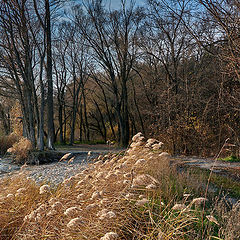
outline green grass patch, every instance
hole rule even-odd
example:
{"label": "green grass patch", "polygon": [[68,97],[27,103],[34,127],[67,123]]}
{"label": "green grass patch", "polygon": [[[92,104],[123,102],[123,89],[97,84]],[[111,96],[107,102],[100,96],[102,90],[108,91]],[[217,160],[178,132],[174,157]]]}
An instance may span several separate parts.
{"label": "green grass patch", "polygon": [[222,190],[227,192],[233,197],[240,199],[240,182],[238,181],[236,181],[226,176],[224,176],[216,174],[212,174],[212,176],[210,182],[212,183],[219,188],[222,188]]}
{"label": "green grass patch", "polygon": [[219,158],[218,160],[222,161],[233,162],[240,162],[240,158],[237,157],[233,155],[223,158]]}
{"label": "green grass patch", "polygon": [[[210,183],[211,184],[217,188],[218,190],[226,193],[232,197],[239,199],[240,199],[240,182],[228,176],[223,175],[219,174],[213,172],[211,176]],[[188,167],[189,174],[191,175],[191,178],[196,179],[197,179],[198,176],[201,177],[202,183],[206,185],[210,174],[210,170],[206,169],[202,169],[195,167]]]}

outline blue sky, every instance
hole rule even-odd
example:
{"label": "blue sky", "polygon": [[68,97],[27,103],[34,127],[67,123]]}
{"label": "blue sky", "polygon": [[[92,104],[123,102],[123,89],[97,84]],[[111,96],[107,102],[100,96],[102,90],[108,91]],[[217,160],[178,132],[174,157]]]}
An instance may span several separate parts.
{"label": "blue sky", "polygon": [[[108,8],[115,9],[119,9],[121,6],[121,0],[103,0],[103,2],[107,9]],[[70,0],[71,1],[66,1],[63,7],[66,11],[69,11],[73,5],[74,6],[76,4],[81,4],[82,1],[84,2],[84,0]],[[135,6],[143,6],[145,5],[147,0],[132,0],[135,2]],[[130,3],[131,0],[126,0],[127,3]]]}
{"label": "blue sky", "polygon": [[[121,0],[105,0],[107,4],[105,5],[110,4],[112,8],[119,8],[121,5]],[[136,4],[136,5],[143,6],[145,4],[145,0],[134,0]],[[131,1],[127,0],[127,2],[129,2]]]}

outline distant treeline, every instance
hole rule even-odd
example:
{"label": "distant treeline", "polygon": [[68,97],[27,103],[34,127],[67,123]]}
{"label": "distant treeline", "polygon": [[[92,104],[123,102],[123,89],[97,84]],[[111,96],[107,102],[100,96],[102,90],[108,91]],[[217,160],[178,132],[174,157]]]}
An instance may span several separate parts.
{"label": "distant treeline", "polygon": [[30,139],[33,145],[42,150],[45,146],[52,149],[55,142],[72,144],[76,141],[87,142],[95,140],[114,141],[124,146],[128,145],[131,136],[140,131],[149,137],[153,136],[162,140],[172,153],[196,154],[208,155],[217,153],[226,139],[238,146],[240,133],[239,123],[240,119],[240,8],[239,1],[181,0],[166,1],[162,0],[148,0],[143,8],[130,1],[122,0],[118,10],[113,10],[101,0],[87,0],[80,4],[70,5],[70,1],[30,0],[16,0],[8,1],[0,0],[0,122],[3,134],[8,134],[20,127],[23,135]]}

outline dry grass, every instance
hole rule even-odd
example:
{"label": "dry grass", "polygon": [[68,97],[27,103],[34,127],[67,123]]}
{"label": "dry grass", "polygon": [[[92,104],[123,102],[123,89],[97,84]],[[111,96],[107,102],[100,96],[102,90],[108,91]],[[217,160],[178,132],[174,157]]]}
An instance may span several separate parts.
{"label": "dry grass", "polygon": [[17,135],[13,133],[7,136],[4,136],[0,137],[0,154],[4,154],[6,153],[8,149],[12,147],[14,143],[18,142],[20,137]]}
{"label": "dry grass", "polygon": [[32,149],[32,145],[30,141],[30,140],[26,139],[28,138],[21,137],[18,142],[14,143],[12,147],[7,150],[7,152],[12,153],[15,157],[15,161],[19,163],[24,163],[24,161],[28,158],[29,154]]}
{"label": "dry grass", "polygon": [[[3,179],[0,183],[2,199],[0,201],[0,239],[19,239],[24,240],[31,239],[70,239],[100,239],[104,240],[113,239],[215,239],[210,236],[226,239],[234,239],[238,233],[236,224],[227,225],[225,220],[229,219],[233,222],[239,222],[240,218],[234,208],[230,211],[219,206],[218,200],[212,206],[209,200],[204,212],[202,210],[203,199],[194,200],[194,197],[199,197],[204,195],[188,195],[198,191],[197,184],[189,183],[189,176],[184,176],[171,167],[169,155],[163,153],[159,150],[154,151],[150,146],[146,147],[141,135],[135,138],[131,148],[124,154],[111,154],[101,157],[94,162],[89,164],[87,169],[68,179],[54,189],[50,189],[46,186],[40,188],[22,172],[19,176]],[[217,219],[214,223],[212,219]]]}

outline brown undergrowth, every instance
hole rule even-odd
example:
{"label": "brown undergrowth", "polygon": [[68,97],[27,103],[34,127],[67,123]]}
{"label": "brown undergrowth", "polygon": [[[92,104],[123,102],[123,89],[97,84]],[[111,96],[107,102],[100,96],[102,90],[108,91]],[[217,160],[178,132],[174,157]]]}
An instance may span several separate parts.
{"label": "brown undergrowth", "polygon": [[26,138],[22,137],[8,149],[7,152],[13,154],[16,163],[22,163],[26,162],[29,156],[30,151],[32,150],[32,146],[31,141]]}
{"label": "brown undergrowth", "polygon": [[[103,240],[122,239],[237,239],[238,229],[238,224],[227,224],[227,221],[239,222],[238,204],[231,209],[223,202],[213,196],[209,196],[207,200],[204,196],[204,191],[194,179],[176,171],[170,163],[171,158],[168,154],[162,151],[162,143],[150,138],[147,143],[141,133],[137,135],[133,139],[131,146],[125,153],[111,154],[99,157],[84,170],[52,189],[45,183],[41,186],[36,185],[34,181],[28,178],[26,173],[22,172],[18,175],[1,180],[0,219],[0,239],[70,239],[99,239]],[[202,205],[206,204],[204,212]],[[68,156],[64,156],[66,161]]]}
{"label": "brown undergrowth", "polygon": [[0,139],[0,154],[5,154],[9,148],[13,146],[14,143],[18,142],[20,137],[17,135],[13,133],[7,136],[1,136]]}

